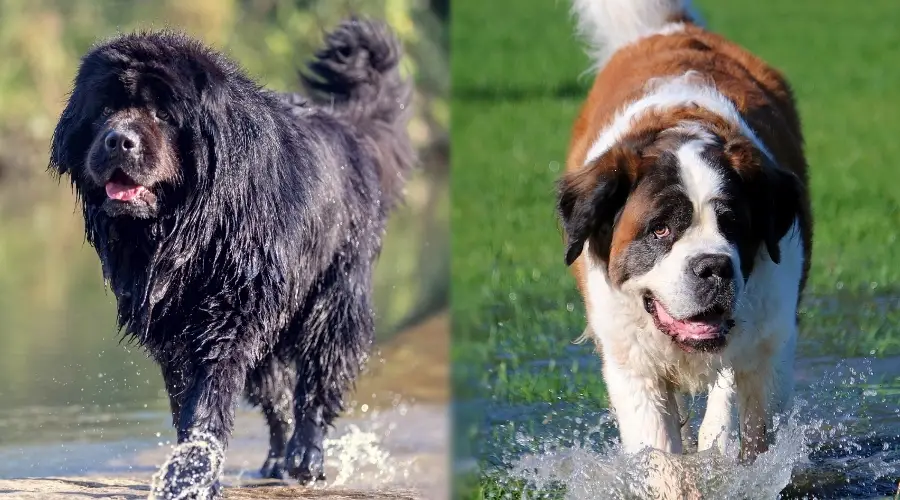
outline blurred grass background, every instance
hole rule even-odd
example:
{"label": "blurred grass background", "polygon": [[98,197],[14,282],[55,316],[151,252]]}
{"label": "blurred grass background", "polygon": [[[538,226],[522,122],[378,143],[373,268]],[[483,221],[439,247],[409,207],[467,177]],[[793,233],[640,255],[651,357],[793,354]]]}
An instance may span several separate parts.
{"label": "blurred grass background", "polygon": [[[100,0],[5,0],[0,3],[0,346],[0,394],[5,410],[23,405],[111,404],[116,402],[157,398],[158,375],[140,353],[115,348],[114,296],[104,290],[96,254],[83,240],[83,222],[67,183],[58,186],[45,172],[50,137],[71,86],[81,56],[99,39],[131,30],[163,27],[181,29],[226,53],[265,86],[279,90],[299,90],[296,73],[319,45],[324,32],[352,12],[386,20],[400,36],[408,52],[402,67],[416,81],[414,116],[409,129],[422,157],[421,170],[408,184],[407,204],[393,216],[375,280],[379,338],[385,339],[401,329],[447,307],[449,262],[448,205],[448,94],[447,0],[172,0],[150,1]],[[10,435],[0,430],[0,443]]]}

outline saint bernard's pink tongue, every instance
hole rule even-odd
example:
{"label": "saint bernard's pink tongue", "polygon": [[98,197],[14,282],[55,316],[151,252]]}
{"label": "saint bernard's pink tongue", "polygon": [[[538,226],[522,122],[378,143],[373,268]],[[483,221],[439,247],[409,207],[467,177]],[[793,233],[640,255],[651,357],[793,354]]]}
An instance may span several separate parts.
{"label": "saint bernard's pink tongue", "polygon": [[670,333],[676,335],[679,339],[686,340],[700,340],[719,337],[722,327],[721,321],[711,322],[695,320],[680,320],[673,318],[659,302],[654,300],[658,321],[667,328]]}
{"label": "saint bernard's pink tongue", "polygon": [[145,186],[137,185],[127,185],[111,181],[106,183],[105,188],[107,196],[111,199],[123,201],[131,201],[142,195],[146,190]]}

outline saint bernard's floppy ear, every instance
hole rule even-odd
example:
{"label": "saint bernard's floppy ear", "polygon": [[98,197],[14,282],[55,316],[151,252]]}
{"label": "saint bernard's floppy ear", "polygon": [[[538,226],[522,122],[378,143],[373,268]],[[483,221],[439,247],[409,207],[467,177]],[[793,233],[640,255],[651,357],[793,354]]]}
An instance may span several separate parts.
{"label": "saint bernard's floppy ear", "polygon": [[805,188],[799,177],[792,172],[775,164],[744,137],[731,139],[725,146],[725,154],[744,181],[749,199],[751,212],[751,229],[754,237],[765,244],[769,257],[774,263],[779,264],[781,260],[779,242],[787,233],[800,213],[802,201],[806,195]]}
{"label": "saint bernard's floppy ear", "polygon": [[641,160],[640,154],[633,148],[620,145],[609,151],[596,160],[574,171],[567,172],[557,183],[557,204],[558,212],[566,237],[565,263],[570,266],[581,254],[586,240],[596,236],[596,243],[592,240],[592,248],[604,261],[608,261],[615,217],[627,200],[630,189],[629,171],[633,171]]}

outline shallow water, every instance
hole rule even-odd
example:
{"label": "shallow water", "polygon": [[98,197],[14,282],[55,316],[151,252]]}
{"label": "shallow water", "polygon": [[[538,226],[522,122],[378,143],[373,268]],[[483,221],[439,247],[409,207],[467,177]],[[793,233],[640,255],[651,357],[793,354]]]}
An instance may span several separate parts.
{"label": "shallow water", "polygon": [[[526,483],[539,492],[528,498],[542,497],[575,499],[610,498],[646,498],[654,492],[639,488],[654,466],[674,470],[678,485],[710,499],[741,498],[894,498],[900,483],[900,348],[896,345],[900,335],[900,299],[895,295],[873,295],[867,297],[839,296],[807,298],[796,367],[796,402],[789,415],[778,420],[775,444],[752,465],[737,465],[733,457],[723,457],[717,451],[679,457],[662,454],[627,456],[620,453],[614,418],[587,395],[579,403],[544,403],[515,407],[492,405],[481,427],[491,437],[479,450],[489,463],[488,472],[501,482]],[[555,365],[566,366],[576,363],[584,369],[599,369],[599,360],[584,346],[569,346]],[[695,437],[704,405],[702,396],[694,400],[691,423]],[[545,360],[534,360],[536,364],[546,366]],[[523,369],[536,369],[530,364]]]}
{"label": "shallow water", "polygon": [[[441,498],[446,490],[449,419],[447,412],[447,355],[449,328],[447,315],[439,315],[397,334],[379,347],[359,385],[348,410],[337,422],[326,442],[326,472],[329,480],[316,488],[329,492],[352,490],[358,494],[382,495],[412,491],[422,498]],[[9,405],[0,411],[0,478],[42,477],[133,478],[145,485],[172,449],[173,436],[166,395],[158,390],[147,392],[124,390],[129,384],[121,379],[109,383],[118,390],[110,396],[102,384],[89,386],[112,401],[105,404]],[[257,472],[267,453],[268,435],[261,413],[249,407],[238,411],[236,426],[226,457],[224,484],[231,487],[258,486],[260,479]],[[115,354],[133,374],[145,369],[153,386],[158,383],[154,368],[141,359],[131,360],[140,354],[123,349]],[[67,387],[96,382],[96,378],[91,381],[68,381]],[[74,401],[84,401],[75,390]]]}
{"label": "shallow water", "polygon": [[[404,498],[444,498],[448,482],[446,438],[449,422],[444,405],[400,403],[395,407],[378,410],[368,408],[364,414],[360,408],[339,420],[326,441],[326,474],[329,480],[311,488],[325,495],[351,491],[363,498],[405,492]],[[14,490],[31,493],[41,492],[24,481],[3,481],[4,476],[9,478],[39,476],[48,477],[69,476],[111,484],[118,478],[134,480],[140,486],[133,488],[141,492],[150,483],[150,479],[172,450],[171,431],[162,423],[157,440],[135,439],[86,444],[70,444],[64,447],[48,444],[5,450],[0,455],[0,483],[4,484],[0,494]],[[235,431],[227,453],[222,481],[226,488],[252,489],[263,485],[278,486],[279,482],[261,480],[257,472],[267,452],[268,434],[261,417],[255,412],[245,410],[238,413]]]}

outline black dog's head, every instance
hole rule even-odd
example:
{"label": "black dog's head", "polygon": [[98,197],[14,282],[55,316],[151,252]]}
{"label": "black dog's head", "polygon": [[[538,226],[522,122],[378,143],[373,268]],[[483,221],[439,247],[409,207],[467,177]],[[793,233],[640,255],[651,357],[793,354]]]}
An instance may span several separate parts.
{"label": "black dog's head", "polygon": [[159,32],[123,35],[98,45],[83,58],[71,96],[54,133],[51,154],[51,168],[61,175],[68,174],[86,206],[96,208],[111,217],[156,218],[189,195],[191,187],[210,174],[207,170],[210,151],[205,151],[204,136],[215,135],[215,125],[223,121],[210,116],[221,111],[223,81],[231,77],[234,72],[231,64],[190,38],[176,33]]}
{"label": "black dog's head", "polygon": [[[71,94],[55,130],[51,146],[50,171],[69,177],[83,207],[87,240],[96,248],[106,277],[119,300],[120,324],[139,319],[145,329],[152,306],[167,298],[175,301],[190,277],[204,272],[202,252],[214,241],[230,240],[232,252],[238,252],[238,242],[256,237],[249,229],[235,237],[237,222],[238,204],[247,203],[253,172],[251,168],[265,152],[270,154],[278,145],[267,95],[228,59],[183,34],[169,32],[125,34],[97,45],[83,58]],[[261,228],[265,225],[240,219],[249,227]]]}

